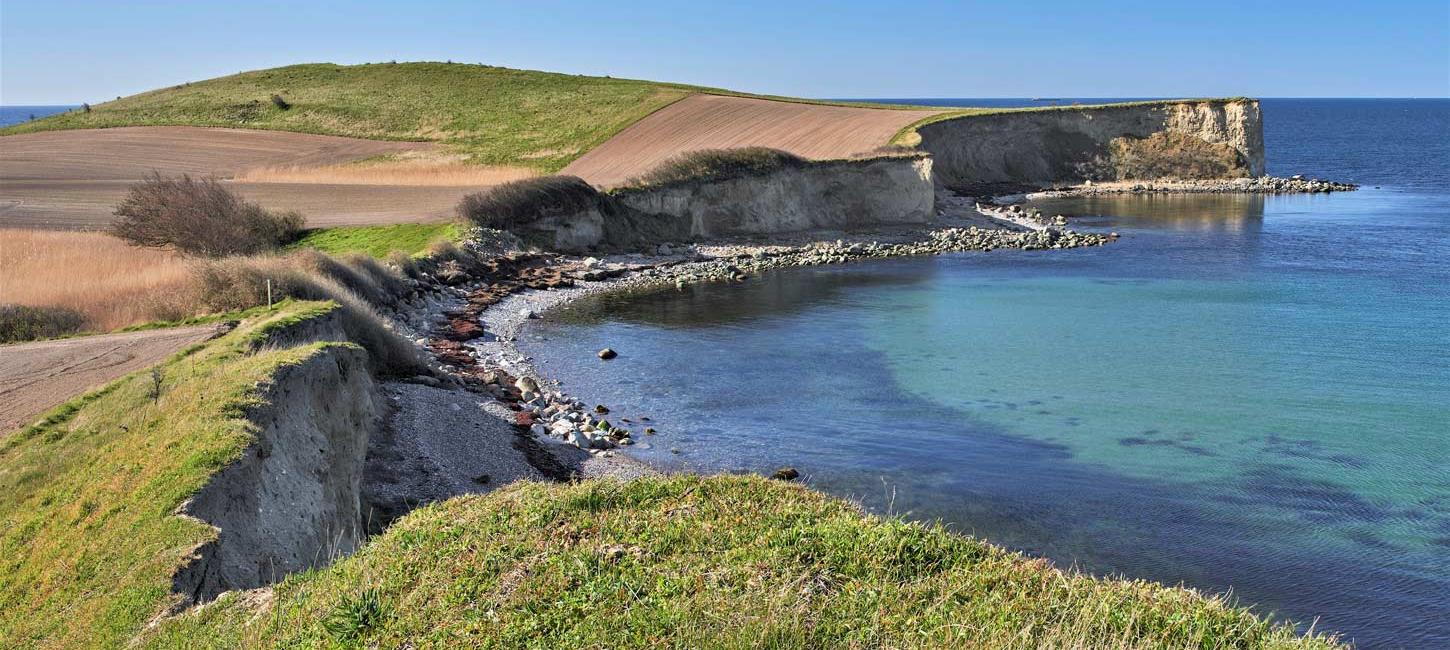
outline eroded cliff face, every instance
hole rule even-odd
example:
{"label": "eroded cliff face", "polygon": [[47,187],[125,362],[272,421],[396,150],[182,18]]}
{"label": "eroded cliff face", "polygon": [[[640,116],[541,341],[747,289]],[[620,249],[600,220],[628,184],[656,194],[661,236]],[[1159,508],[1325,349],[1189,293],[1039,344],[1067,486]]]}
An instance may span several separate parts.
{"label": "eroded cliff face", "polygon": [[797,167],[787,167],[763,174],[724,179],[692,181],[659,187],[618,190],[609,194],[601,208],[538,220],[515,231],[526,240],[554,250],[578,252],[600,248],[635,248],[663,242],[816,230],[842,230],[927,222],[934,215],[935,199],[931,159],[924,156],[895,156],[872,159],[813,162]]}
{"label": "eroded cliff face", "polygon": [[659,188],[618,191],[614,197],[625,206],[642,213],[669,215],[688,224],[688,236],[695,239],[736,235],[765,234],[821,229],[848,229],[896,224],[923,223],[932,216],[934,205],[930,160],[923,157],[899,157],[859,161],[832,161],[785,168],[769,174],[716,181],[694,182]]}
{"label": "eroded cliff face", "polygon": [[1039,186],[1087,181],[1168,178],[1213,178],[1259,176],[1264,173],[1262,123],[1257,100],[1210,100],[1077,109],[1027,111],[955,118],[920,127],[921,148],[933,155],[937,183],[954,190],[972,192],[996,186]]}
{"label": "eroded cliff face", "polygon": [[356,346],[335,344],[324,347],[302,362],[281,368],[264,391],[265,404],[249,410],[246,417],[256,425],[256,440],[241,457],[216,475],[210,483],[183,506],[183,513],[219,528],[218,538],[197,549],[190,563],[175,575],[172,588],[184,598],[182,606],[207,601],[224,591],[267,585],[295,572],[324,565],[355,550],[366,532],[359,492],[370,435],[380,426],[381,409],[365,352]]}

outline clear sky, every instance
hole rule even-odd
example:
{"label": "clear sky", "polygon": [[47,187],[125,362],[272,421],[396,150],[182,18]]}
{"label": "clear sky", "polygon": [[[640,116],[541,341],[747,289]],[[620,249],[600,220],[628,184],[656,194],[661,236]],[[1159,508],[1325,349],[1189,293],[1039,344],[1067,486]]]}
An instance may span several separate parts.
{"label": "clear sky", "polygon": [[1433,96],[1450,96],[1450,0],[1310,1],[1048,1],[774,2],[444,1],[334,2],[322,0],[124,1],[0,0],[0,104],[90,103],[185,81],[298,62],[356,63],[395,60],[451,60],[555,71],[685,82],[757,92],[814,97],[886,97]]}

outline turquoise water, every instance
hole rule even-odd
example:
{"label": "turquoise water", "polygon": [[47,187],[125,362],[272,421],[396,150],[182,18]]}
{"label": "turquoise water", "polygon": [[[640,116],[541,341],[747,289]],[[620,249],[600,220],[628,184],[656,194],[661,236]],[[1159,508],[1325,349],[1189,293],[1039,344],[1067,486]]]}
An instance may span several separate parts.
{"label": "turquoise water", "polygon": [[[554,314],[528,333],[523,347],[571,392],[631,418],[648,414],[661,433],[633,453],[666,467],[707,471],[767,471],[786,463],[800,468],[814,487],[860,499],[871,508],[946,522],[956,529],[1097,573],[1125,574],[1232,593],[1261,610],[1341,632],[1365,647],[1450,647],[1450,404],[1450,194],[1439,183],[1445,162],[1432,147],[1408,182],[1343,195],[1270,197],[1134,197],[1058,202],[1043,209],[1081,216],[1076,227],[1115,230],[1124,236],[1108,248],[1050,252],[999,251],[778,272],[747,283],[595,299]],[[1301,162],[1367,170],[1354,180],[1394,180],[1374,163],[1337,164],[1340,148]],[[606,345],[622,355],[605,364],[591,355]]]}

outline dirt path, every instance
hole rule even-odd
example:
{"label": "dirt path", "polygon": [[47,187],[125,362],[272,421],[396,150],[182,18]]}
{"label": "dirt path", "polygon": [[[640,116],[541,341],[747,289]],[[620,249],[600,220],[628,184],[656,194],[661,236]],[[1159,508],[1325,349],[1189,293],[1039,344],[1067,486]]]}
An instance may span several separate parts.
{"label": "dirt path", "polygon": [[762,146],[781,149],[809,158],[839,158],[870,151],[887,143],[901,128],[940,111],[896,110],[820,105],[700,94],[687,97],[630,126],[567,166],[562,173],[577,175],[597,185],[613,186],[652,168],[673,155],[689,150]]}
{"label": "dirt path", "polygon": [[50,408],[74,396],[136,370],[154,364],[186,346],[210,338],[218,329],[213,325],[113,334],[0,346],[0,435],[15,430]]}

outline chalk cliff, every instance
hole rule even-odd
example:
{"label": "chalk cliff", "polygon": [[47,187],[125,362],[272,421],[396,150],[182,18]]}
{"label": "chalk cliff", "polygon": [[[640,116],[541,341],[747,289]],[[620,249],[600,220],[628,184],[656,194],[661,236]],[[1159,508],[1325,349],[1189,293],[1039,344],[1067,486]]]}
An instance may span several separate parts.
{"label": "chalk cliff", "polygon": [[920,148],[932,154],[937,182],[947,188],[967,191],[1006,185],[1046,185],[1087,181],[1168,178],[1212,178],[1261,176],[1265,168],[1261,117],[1258,101],[1246,99],[1225,100],[1169,101],[1102,107],[1047,109],[953,118],[919,127]]}

